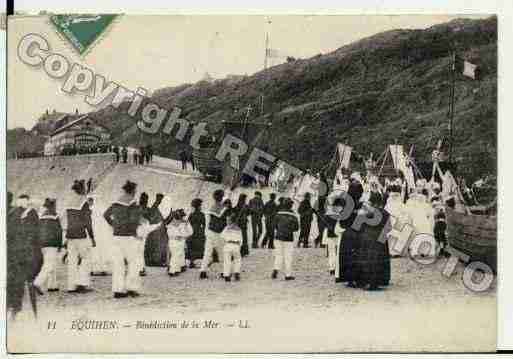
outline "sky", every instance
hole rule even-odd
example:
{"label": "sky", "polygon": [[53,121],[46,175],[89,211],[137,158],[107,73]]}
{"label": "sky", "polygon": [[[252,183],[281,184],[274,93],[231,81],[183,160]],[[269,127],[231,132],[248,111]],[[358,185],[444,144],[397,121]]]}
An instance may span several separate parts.
{"label": "sky", "polygon": [[[346,44],[377,33],[393,29],[422,29],[460,17],[443,15],[357,16],[315,16],[293,15],[268,16],[246,15],[214,16],[154,15],[121,15],[86,56],[79,56],[67,42],[59,37],[46,16],[27,16],[10,19],[8,37],[8,128],[20,127],[31,128],[46,109],[73,113],[77,108],[81,114],[95,109],[84,102],[85,93],[68,95],[61,91],[63,80],[52,80],[42,68],[33,68],[21,62],[16,50],[21,38],[28,33],[37,33],[47,39],[53,52],[63,55],[72,63],[77,62],[87,66],[94,72],[134,90],[139,86],[152,91],[164,87],[199,81],[207,72],[214,78],[222,78],[229,74],[252,74],[263,69],[265,49],[265,36],[269,34],[270,46],[284,55],[305,58],[333,51]],[[271,65],[283,62],[283,58],[272,60]]]}

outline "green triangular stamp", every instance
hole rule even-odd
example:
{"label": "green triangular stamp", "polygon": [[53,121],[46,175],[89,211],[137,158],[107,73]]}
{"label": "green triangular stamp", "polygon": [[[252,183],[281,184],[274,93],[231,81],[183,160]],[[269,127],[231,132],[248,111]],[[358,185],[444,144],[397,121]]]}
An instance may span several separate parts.
{"label": "green triangular stamp", "polygon": [[68,14],[66,15],[53,15],[50,17],[50,21],[56,28],[59,33],[70,42],[72,46],[80,55],[84,54],[99,37],[109,26],[113,21],[117,15],[109,14],[96,15],[94,14]]}

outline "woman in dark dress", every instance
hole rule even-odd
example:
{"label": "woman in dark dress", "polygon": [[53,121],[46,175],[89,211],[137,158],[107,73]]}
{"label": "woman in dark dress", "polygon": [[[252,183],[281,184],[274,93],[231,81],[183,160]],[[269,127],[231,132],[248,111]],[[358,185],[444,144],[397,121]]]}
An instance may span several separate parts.
{"label": "woman in dark dress", "polygon": [[386,239],[391,227],[389,220],[389,214],[381,208],[382,200],[379,195],[371,193],[369,203],[365,203],[359,214],[367,217],[379,219],[379,224],[370,225],[367,221],[363,221],[359,235],[360,237],[360,246],[357,255],[356,261],[358,265],[358,287],[365,288],[369,290],[378,290],[379,287],[388,285],[390,280],[390,263],[388,247]]}
{"label": "woman in dark dress", "polygon": [[249,210],[246,203],[247,195],[242,193],[239,196],[237,204],[234,208],[237,214],[239,228],[241,229],[243,242],[241,248],[241,256],[243,257],[249,255],[248,237],[248,233],[247,226],[248,222]]}
{"label": "woman in dark dress", "polygon": [[202,200],[196,197],[191,203],[191,207],[193,208],[193,212],[189,215],[188,220],[193,230],[193,234],[187,239],[186,244],[187,249],[186,252],[186,257],[190,262],[189,267],[194,269],[194,261],[199,259],[201,260],[203,256],[205,240],[206,240],[205,234],[206,222],[205,214],[203,213],[201,208],[202,204]]}
{"label": "woman in dark dress", "polygon": [[[360,182],[353,180],[349,185],[348,191],[345,197],[344,206],[348,205],[353,207],[353,209],[347,218],[340,220],[340,226],[345,229],[342,236],[339,253],[339,259],[340,277],[336,278],[336,282],[347,282],[347,287],[356,287],[358,279],[358,267],[356,259],[360,244],[359,230],[353,225],[355,221],[361,205],[360,200],[363,193],[363,187]],[[347,202],[352,200],[352,204]]]}
{"label": "woman in dark dress", "polygon": [[[162,267],[167,265],[168,239],[167,232],[165,226],[161,225],[156,229],[149,233],[146,240],[144,257],[146,265],[151,266],[158,266]],[[157,223],[164,222],[164,218],[159,208],[165,195],[158,193],[154,202],[151,207],[147,207],[148,200],[144,208],[141,203],[143,210],[143,216],[148,220],[151,225]]]}

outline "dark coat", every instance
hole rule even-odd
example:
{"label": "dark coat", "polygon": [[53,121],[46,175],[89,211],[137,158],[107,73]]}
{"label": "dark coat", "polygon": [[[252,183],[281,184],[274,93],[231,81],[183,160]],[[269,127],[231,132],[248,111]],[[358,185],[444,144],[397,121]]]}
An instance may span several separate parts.
{"label": "dark coat", "polygon": [[278,207],[275,201],[270,200],[264,204],[263,213],[266,217],[273,217],[276,215],[277,211],[277,207]]}
{"label": "dark coat", "polygon": [[299,230],[299,222],[297,216],[291,211],[284,211],[277,212],[275,219],[276,231],[276,239],[283,241],[293,241],[294,239],[293,233]]}
{"label": "dark coat", "polygon": [[206,219],[204,213],[200,211],[194,211],[189,215],[188,220],[193,230],[193,234],[187,239],[187,259],[191,260],[202,259],[203,257],[205,239],[206,239],[205,233],[206,223]]}
{"label": "dark coat", "polygon": [[41,247],[49,247],[62,248],[62,229],[59,217],[54,214],[44,213],[39,220],[39,233],[40,237]]}
{"label": "dark coat", "polygon": [[156,224],[162,222],[163,224],[149,233],[146,239],[144,252],[145,264],[149,266],[165,266],[167,262],[168,242],[169,240],[166,228],[164,224],[164,218],[158,207],[155,205],[151,207],[146,207],[142,209],[142,216],[149,221],[150,224]]}
{"label": "dark coat", "polygon": [[353,225],[357,217],[359,207],[359,203],[355,199],[356,207],[347,218],[340,220],[340,226],[346,230],[342,233],[339,255],[340,277],[343,282],[356,282],[358,278],[358,270],[356,267],[356,259],[360,245],[360,239],[359,232]]}
{"label": "dark coat", "polygon": [[306,199],[304,199],[304,200],[300,202],[300,204],[298,208],[298,213],[301,219],[301,220],[312,221],[314,212],[312,207],[310,201]]}
{"label": "dark coat", "polygon": [[260,217],[263,215],[264,211],[264,204],[262,199],[257,197],[253,197],[249,202],[249,207],[251,215],[254,216]]}
{"label": "dark coat", "polygon": [[234,210],[236,214],[237,212],[237,223],[238,225],[242,230],[247,229],[248,219],[249,213],[250,215],[250,211],[247,205],[240,205],[242,206],[238,206],[234,207],[233,212]]}
{"label": "dark coat", "polygon": [[108,224],[112,226],[114,236],[127,236],[136,237],[137,233],[137,227],[139,226],[142,212],[139,206],[134,201],[130,204],[115,202],[104,212],[104,217]]}
{"label": "dark coat", "polygon": [[357,281],[362,285],[368,284],[375,287],[388,285],[390,280],[390,262],[388,244],[386,240],[382,241],[377,239],[381,238],[386,239],[386,235],[391,229],[389,218],[389,214],[385,210],[375,209],[381,213],[382,219],[378,225],[373,225],[363,224],[361,230],[358,234],[360,238],[360,245],[356,257],[358,276]]}
{"label": "dark coat", "polygon": [[7,284],[6,293],[7,309],[17,312],[21,310],[26,281],[30,279],[31,275],[32,249],[30,240],[18,234],[21,230],[21,216],[25,209],[18,207],[11,207],[7,209],[7,231],[6,235],[7,247]]}
{"label": "dark coat", "polygon": [[87,238],[87,233],[92,238],[94,238],[94,234],[92,229],[91,212],[89,205],[85,200],[79,207],[70,207],[66,208],[67,224],[66,239],[80,239]]}

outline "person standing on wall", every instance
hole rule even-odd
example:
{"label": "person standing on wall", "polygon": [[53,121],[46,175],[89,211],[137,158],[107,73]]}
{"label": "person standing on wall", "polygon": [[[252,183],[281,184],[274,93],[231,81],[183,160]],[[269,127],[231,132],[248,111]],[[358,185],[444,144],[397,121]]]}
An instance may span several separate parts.
{"label": "person standing on wall", "polygon": [[253,240],[252,244],[252,248],[258,248],[258,244],[263,231],[262,219],[264,211],[264,204],[262,198],[262,193],[256,190],[254,198],[249,201],[249,207],[251,219],[252,229],[252,236]]}
{"label": "person standing on wall", "polygon": [[262,248],[266,247],[270,249],[274,249],[275,225],[275,216],[277,212],[276,194],[271,192],[269,201],[264,204],[263,213],[265,217],[265,226],[266,232],[262,244]]}
{"label": "person standing on wall", "polygon": [[298,248],[303,243],[303,248],[309,248],[309,240],[311,225],[313,218],[313,209],[310,202],[311,196],[310,192],[306,192],[303,199],[300,203],[298,209],[298,213],[300,217],[300,233],[299,237]]}

